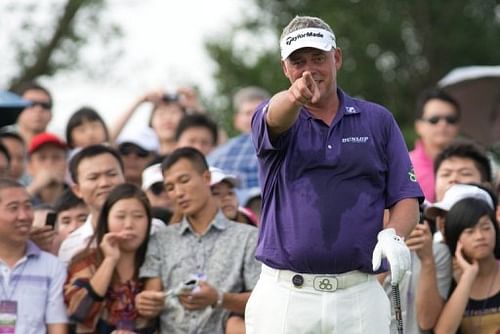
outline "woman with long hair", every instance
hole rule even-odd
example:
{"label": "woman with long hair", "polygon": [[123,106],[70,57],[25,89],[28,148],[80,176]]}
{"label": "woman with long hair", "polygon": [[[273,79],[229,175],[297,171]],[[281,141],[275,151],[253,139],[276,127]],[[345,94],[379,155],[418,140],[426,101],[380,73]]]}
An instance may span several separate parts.
{"label": "woman with long hair", "polygon": [[492,204],[475,198],[466,198],[456,203],[447,213],[445,224],[445,240],[459,267],[460,277],[456,276],[456,285],[440,316],[434,333],[455,333],[459,328],[462,334],[475,334],[498,333],[500,329],[500,267],[499,254],[500,246],[498,228],[494,209]]}
{"label": "woman with long hair", "polygon": [[133,184],[121,184],[111,191],[101,210],[94,237],[99,248],[92,248],[93,238],[89,243],[88,247],[74,258],[68,267],[68,278],[64,288],[64,293],[70,319],[75,323],[72,333],[94,333],[104,334],[116,331],[120,333],[155,333],[155,327],[150,321],[139,316],[135,307],[135,296],[142,291],[143,283],[138,277],[139,269],[144,262],[151,226],[151,211],[149,202],[143,192]]}

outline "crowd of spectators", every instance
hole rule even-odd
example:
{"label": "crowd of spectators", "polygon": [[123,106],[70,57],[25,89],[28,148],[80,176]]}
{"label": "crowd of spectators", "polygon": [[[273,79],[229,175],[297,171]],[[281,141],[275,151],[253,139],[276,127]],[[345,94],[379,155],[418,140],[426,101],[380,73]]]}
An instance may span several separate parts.
{"label": "crowd of spectators", "polygon": [[[64,139],[47,131],[54,102],[48,89],[35,82],[28,82],[17,93],[31,104],[20,113],[16,123],[0,129],[0,315],[5,319],[0,328],[13,328],[20,333],[244,333],[244,306],[261,272],[255,256],[262,199],[258,175],[258,163],[250,132],[253,113],[270,95],[259,87],[243,87],[234,96],[234,126],[241,134],[229,139],[200,102],[193,88],[181,88],[174,94],[156,90],[139,97],[109,126],[98,111],[88,106],[75,111],[67,123]],[[478,143],[460,138],[460,106],[442,91],[426,91],[419,99],[415,129],[419,138],[410,154],[416,177],[427,199],[421,207],[421,221],[405,240],[412,253],[411,269],[400,284],[405,333],[477,333],[493,333],[500,328],[500,291],[498,178],[492,171],[492,162]],[[142,103],[151,105],[150,123],[125,126]],[[379,282],[391,293],[390,277],[380,273]]]}

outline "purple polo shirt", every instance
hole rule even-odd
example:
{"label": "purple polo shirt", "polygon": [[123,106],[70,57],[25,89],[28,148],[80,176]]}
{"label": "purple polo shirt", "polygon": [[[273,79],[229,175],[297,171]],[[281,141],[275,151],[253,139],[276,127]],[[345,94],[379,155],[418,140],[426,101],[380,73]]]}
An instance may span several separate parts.
{"label": "purple polo shirt", "polygon": [[268,102],[260,105],[252,120],[252,135],[259,161],[259,175],[262,189],[263,203],[260,231],[256,256],[258,260],[273,268],[305,273],[331,274],[357,270],[372,273],[371,261],[377,235],[383,226],[383,210],[406,198],[424,198],[416,179],[402,135],[391,113],[380,105],[352,98],[339,89],[340,107],[330,127],[320,120],[314,118],[305,107],[301,109],[298,119],[290,129],[275,140],[269,138],[266,120]]}

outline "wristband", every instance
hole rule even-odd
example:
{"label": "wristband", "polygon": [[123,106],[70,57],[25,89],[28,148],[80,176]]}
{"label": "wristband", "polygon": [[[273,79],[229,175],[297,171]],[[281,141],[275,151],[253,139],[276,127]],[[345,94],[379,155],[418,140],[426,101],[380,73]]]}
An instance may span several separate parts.
{"label": "wristband", "polygon": [[224,299],[224,293],[221,291],[217,290],[217,300],[215,304],[211,306],[214,308],[222,308],[223,303]]}

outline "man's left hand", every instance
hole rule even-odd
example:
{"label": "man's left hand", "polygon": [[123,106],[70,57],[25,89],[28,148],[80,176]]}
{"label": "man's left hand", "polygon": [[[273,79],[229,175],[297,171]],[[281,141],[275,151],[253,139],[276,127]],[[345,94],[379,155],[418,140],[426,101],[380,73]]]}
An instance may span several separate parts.
{"label": "man's left hand", "polygon": [[380,231],[377,237],[378,241],[373,252],[372,263],[374,271],[378,270],[381,264],[382,258],[386,257],[390,265],[391,275],[391,284],[398,284],[403,278],[407,270],[409,270],[411,261],[410,252],[402,237],[397,236],[393,227]]}
{"label": "man's left hand", "polygon": [[204,281],[200,281],[199,286],[191,292],[187,292],[179,294],[179,300],[184,307],[189,310],[198,310],[203,309],[209,306],[216,304],[218,296],[218,292],[213,286],[208,283]]}

